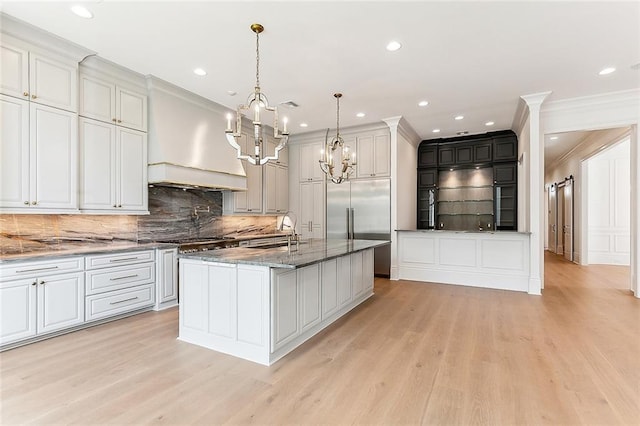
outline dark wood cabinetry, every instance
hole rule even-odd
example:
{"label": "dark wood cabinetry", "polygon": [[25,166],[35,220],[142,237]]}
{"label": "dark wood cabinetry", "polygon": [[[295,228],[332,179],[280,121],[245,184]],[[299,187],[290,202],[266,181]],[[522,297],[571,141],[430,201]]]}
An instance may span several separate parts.
{"label": "dark wood cabinetry", "polygon": [[[478,228],[487,229],[493,226],[500,230],[517,230],[517,168],[518,142],[515,133],[509,130],[476,135],[422,141],[418,150],[418,229],[447,227],[446,221],[452,224],[479,222]],[[464,169],[477,169],[490,179],[493,172],[493,185],[477,186],[470,174]],[[451,183],[448,173],[458,174],[472,180],[468,182],[460,182],[457,188],[443,188]],[[483,194],[480,198],[476,197],[469,198],[468,191],[476,191]],[[467,217],[475,215],[476,220]],[[483,188],[489,191],[486,195]]]}

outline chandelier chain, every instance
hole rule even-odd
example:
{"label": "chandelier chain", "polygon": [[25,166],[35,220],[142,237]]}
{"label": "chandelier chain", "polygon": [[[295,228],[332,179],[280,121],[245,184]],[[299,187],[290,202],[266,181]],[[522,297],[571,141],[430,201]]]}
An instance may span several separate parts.
{"label": "chandelier chain", "polygon": [[336,97],[337,101],[337,124],[336,133],[336,137],[339,138],[339,131],[340,123],[339,125],[340,109],[340,104],[339,102],[340,96]]}
{"label": "chandelier chain", "polygon": [[259,53],[259,32],[256,32],[256,87],[260,87],[259,80],[259,62],[260,58]]}

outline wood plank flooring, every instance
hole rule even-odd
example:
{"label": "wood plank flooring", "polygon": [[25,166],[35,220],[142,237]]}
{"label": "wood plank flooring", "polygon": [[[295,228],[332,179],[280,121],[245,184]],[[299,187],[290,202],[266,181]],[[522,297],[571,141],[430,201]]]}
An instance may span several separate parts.
{"label": "wood plank flooring", "polygon": [[628,289],[628,268],[611,266],[577,266],[553,255],[546,255],[546,287],[542,297],[512,292],[443,285],[376,279],[375,297],[269,368],[177,341],[177,310],[148,313],[0,353],[0,424],[291,424],[476,424],[499,425],[524,424],[640,424],[640,340],[639,335],[640,303]]}

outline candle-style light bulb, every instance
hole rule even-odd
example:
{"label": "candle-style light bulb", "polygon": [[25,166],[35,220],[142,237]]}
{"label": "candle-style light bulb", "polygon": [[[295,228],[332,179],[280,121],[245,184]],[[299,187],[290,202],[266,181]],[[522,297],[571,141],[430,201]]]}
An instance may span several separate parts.
{"label": "candle-style light bulb", "polygon": [[260,120],[260,116],[259,111],[260,113],[260,108],[259,103],[256,103],[255,107],[254,122],[259,122]]}
{"label": "candle-style light bulb", "polygon": [[226,116],[227,120],[227,127],[226,131],[229,132],[231,132],[231,122],[232,116],[229,112]]}
{"label": "candle-style light bulb", "polygon": [[287,127],[288,119],[287,117],[283,117],[283,133],[286,134],[287,132]]}

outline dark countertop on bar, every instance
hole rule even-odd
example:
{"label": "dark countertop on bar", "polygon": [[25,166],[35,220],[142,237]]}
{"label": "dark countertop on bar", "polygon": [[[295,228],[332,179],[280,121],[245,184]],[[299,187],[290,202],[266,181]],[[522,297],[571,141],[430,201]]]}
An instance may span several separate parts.
{"label": "dark countertop on bar", "polygon": [[4,253],[0,255],[0,264],[15,262],[35,261],[77,256],[107,254],[126,251],[143,250],[147,250],[159,248],[177,248],[178,244],[151,242],[140,243],[128,241],[92,240],[94,241],[75,241],[71,242],[67,241],[62,241],[44,245],[36,248],[30,247],[23,250],[13,250],[9,253]]}
{"label": "dark countertop on bar", "polygon": [[268,248],[255,248],[239,247],[202,252],[179,254],[180,259],[200,260],[210,262],[253,265],[280,268],[295,269],[371,248],[387,245],[391,241],[375,240],[311,239],[309,240],[301,241],[296,251],[294,247],[290,252],[287,246]]}

